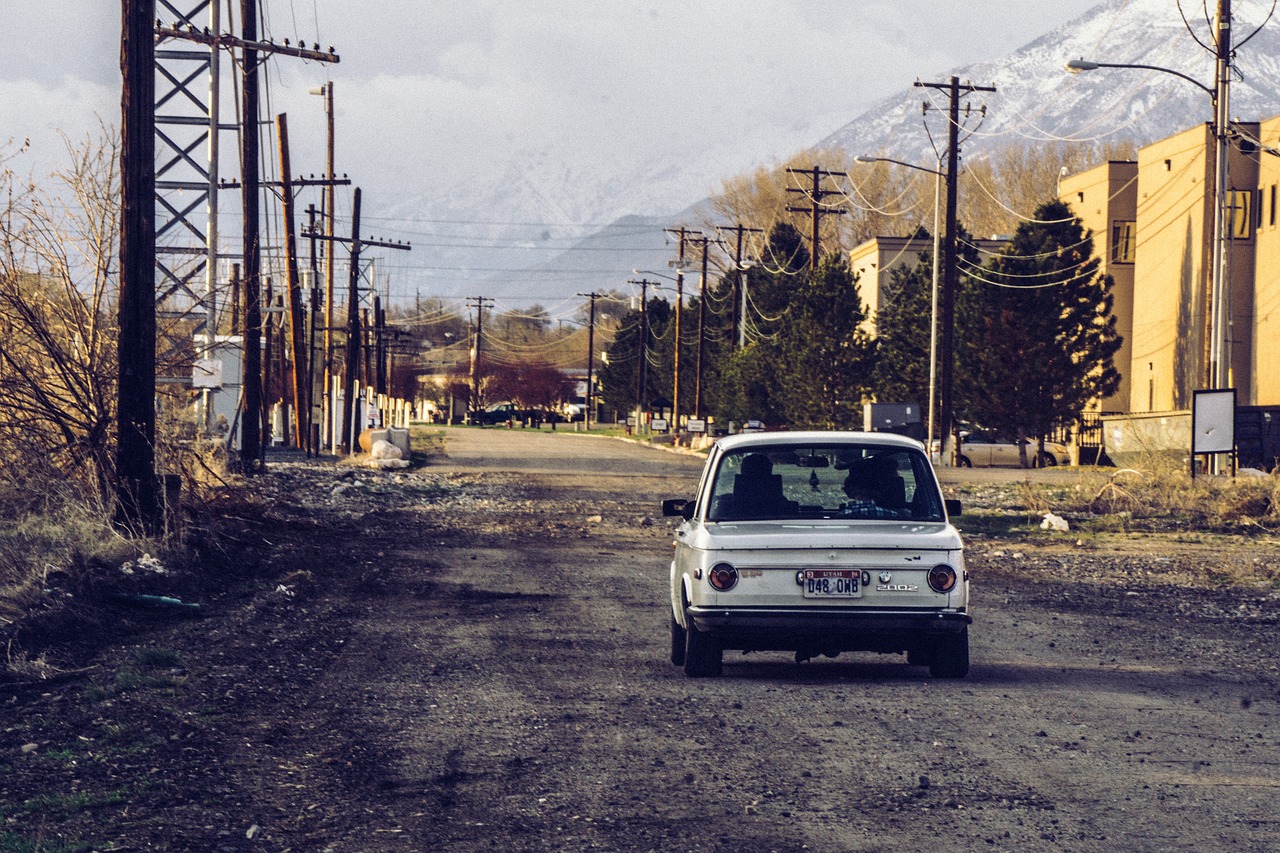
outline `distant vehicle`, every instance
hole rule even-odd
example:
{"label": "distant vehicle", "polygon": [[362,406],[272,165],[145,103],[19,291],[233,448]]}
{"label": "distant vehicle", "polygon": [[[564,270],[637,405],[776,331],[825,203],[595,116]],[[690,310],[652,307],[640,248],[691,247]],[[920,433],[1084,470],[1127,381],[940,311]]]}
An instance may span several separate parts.
{"label": "distant vehicle", "polygon": [[919,441],[886,433],[824,432],[774,432],[728,436],[714,444],[693,498],[664,500],[663,515],[680,517],[670,569],[671,661],[691,677],[720,676],[724,650],[795,651],[797,661],[851,651],[907,654],[907,663],[926,666],[936,678],[963,678],[969,670],[969,583],[961,539],[948,517],[960,512],[960,501],[944,501],[936,476]]}
{"label": "distant vehicle", "polygon": [[522,420],[525,416],[524,410],[520,409],[512,402],[504,402],[490,405],[480,414],[480,423],[486,425],[501,424],[509,421]]}
{"label": "distant vehicle", "polygon": [[962,432],[958,462],[961,467],[1021,467],[1020,447],[1027,444],[1027,458],[1031,467],[1051,467],[1070,464],[1070,457],[1066,445],[1046,440],[1043,454],[1037,457],[1036,442],[1026,438],[1017,440],[1003,439],[982,431]]}
{"label": "distant vehicle", "polygon": [[744,422],[740,431],[744,433],[761,432],[766,430],[765,424],[759,420],[752,419]]}

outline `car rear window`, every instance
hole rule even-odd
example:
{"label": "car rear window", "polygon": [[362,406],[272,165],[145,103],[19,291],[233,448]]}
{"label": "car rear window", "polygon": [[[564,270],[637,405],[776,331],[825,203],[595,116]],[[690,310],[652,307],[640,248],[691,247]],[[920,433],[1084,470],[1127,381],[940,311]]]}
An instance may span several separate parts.
{"label": "car rear window", "polygon": [[919,521],[944,521],[942,502],[931,467],[921,451],[894,445],[807,445],[781,444],[732,450],[722,456],[713,478],[708,511],[709,521],[809,518],[891,519]]}

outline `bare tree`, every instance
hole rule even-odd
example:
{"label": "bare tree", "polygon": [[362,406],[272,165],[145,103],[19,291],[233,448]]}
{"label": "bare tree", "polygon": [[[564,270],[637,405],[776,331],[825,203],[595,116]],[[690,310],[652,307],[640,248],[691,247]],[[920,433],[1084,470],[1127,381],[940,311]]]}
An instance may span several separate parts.
{"label": "bare tree", "polygon": [[47,188],[23,181],[10,169],[0,177],[4,200],[0,210],[0,447],[0,467],[30,466],[33,460],[46,461],[105,497],[111,485],[112,460],[109,451],[114,431],[116,323],[114,305],[117,281],[119,201],[118,136],[104,127],[100,139],[73,144],[67,139],[68,167],[53,174]]}

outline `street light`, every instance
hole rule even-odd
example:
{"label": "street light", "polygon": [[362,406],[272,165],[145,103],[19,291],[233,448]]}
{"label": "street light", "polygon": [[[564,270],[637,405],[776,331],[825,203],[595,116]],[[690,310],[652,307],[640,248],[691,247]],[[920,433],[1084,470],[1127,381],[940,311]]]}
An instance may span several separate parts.
{"label": "street light", "polygon": [[1227,354],[1226,322],[1229,309],[1228,263],[1225,242],[1227,235],[1225,206],[1227,202],[1229,166],[1228,158],[1230,50],[1231,32],[1229,5],[1220,2],[1217,28],[1217,58],[1215,86],[1211,87],[1177,70],[1148,64],[1099,62],[1081,59],[1068,61],[1064,67],[1072,74],[1104,68],[1151,70],[1171,75],[1191,83],[1210,96],[1214,109],[1212,130],[1215,140],[1215,164],[1212,274],[1210,304],[1210,346],[1209,383],[1214,388],[1226,388],[1230,382],[1230,359]]}
{"label": "street light", "polygon": [[932,279],[929,377],[929,393],[927,419],[927,445],[931,454],[936,415],[937,353],[938,333],[939,257],[941,182],[945,174],[941,169],[941,160],[938,169],[931,169],[891,158],[859,155],[854,158],[856,163],[887,162],[935,175],[935,201],[931,275]]}

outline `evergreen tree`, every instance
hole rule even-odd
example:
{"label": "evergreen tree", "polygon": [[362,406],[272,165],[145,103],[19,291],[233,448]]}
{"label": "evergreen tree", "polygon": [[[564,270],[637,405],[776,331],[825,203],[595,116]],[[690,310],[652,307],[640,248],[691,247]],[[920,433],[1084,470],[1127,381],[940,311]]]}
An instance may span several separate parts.
{"label": "evergreen tree", "polygon": [[660,403],[670,405],[671,375],[670,369],[671,349],[669,343],[673,321],[673,306],[665,298],[653,297],[648,300],[645,322],[646,341],[641,340],[641,312],[637,309],[623,314],[620,327],[609,349],[608,363],[600,368],[599,377],[606,406],[623,412],[631,411],[635,405],[637,372],[641,355],[645,358],[644,373],[645,398],[643,404],[646,410],[657,409]]}
{"label": "evergreen tree", "polygon": [[[931,250],[919,253],[917,263],[912,267],[899,266],[890,269],[888,286],[882,290],[880,307],[876,315],[877,357],[873,388],[877,400],[885,402],[912,402],[924,407],[928,406],[933,307],[933,255]],[[979,253],[970,234],[961,226],[958,231],[958,253],[963,268],[979,265]],[[930,239],[931,233],[921,225],[912,239]],[[943,273],[939,269],[939,287]]]}
{"label": "evergreen tree", "polygon": [[782,407],[790,424],[803,427],[828,428],[857,428],[863,423],[863,404],[870,391],[877,346],[865,327],[866,311],[854,276],[843,258],[832,254],[821,263],[815,275],[797,288],[779,333],[777,373],[783,378]]}
{"label": "evergreen tree", "polygon": [[924,406],[928,404],[931,345],[932,291],[932,253],[923,251],[914,267],[901,266],[890,269],[888,286],[881,293],[882,305],[876,316],[878,355],[873,384],[875,396],[880,402],[909,402]]}
{"label": "evergreen tree", "polygon": [[1033,221],[1021,225],[1005,251],[966,279],[957,299],[957,395],[965,414],[976,422],[1009,435],[1043,439],[1055,425],[1075,420],[1091,400],[1113,393],[1121,380],[1112,360],[1121,343],[1112,313],[1111,279],[1099,273],[1092,238],[1064,202],[1052,201],[1039,207]]}
{"label": "evergreen tree", "polygon": [[724,424],[756,419],[772,424],[788,423],[781,379],[785,359],[778,340],[791,308],[794,294],[807,283],[809,257],[801,234],[789,223],[779,222],[771,231],[759,265],[751,267],[746,274],[747,308],[745,322],[746,347],[726,357],[716,381],[715,413],[718,420]]}

